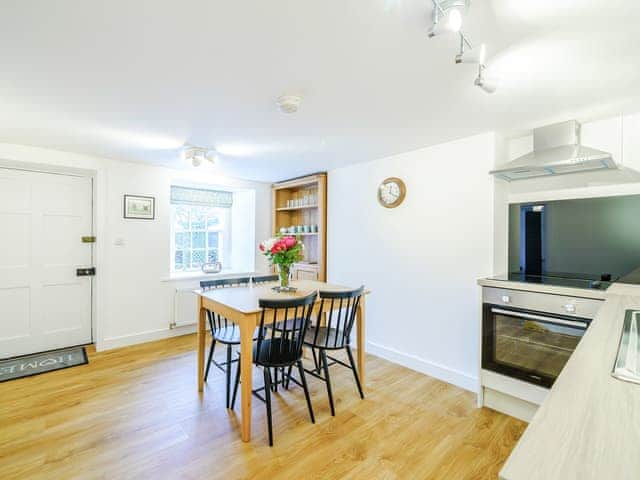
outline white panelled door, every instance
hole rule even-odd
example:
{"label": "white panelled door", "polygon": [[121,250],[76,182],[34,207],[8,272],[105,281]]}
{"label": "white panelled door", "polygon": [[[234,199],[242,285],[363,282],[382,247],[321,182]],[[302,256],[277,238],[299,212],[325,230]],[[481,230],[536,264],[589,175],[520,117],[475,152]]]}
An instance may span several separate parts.
{"label": "white panelled door", "polygon": [[76,277],[76,268],[92,266],[92,243],[82,243],[81,238],[92,234],[92,180],[87,177],[31,172],[0,168],[0,358],[4,358],[91,342],[91,309],[92,277]]}

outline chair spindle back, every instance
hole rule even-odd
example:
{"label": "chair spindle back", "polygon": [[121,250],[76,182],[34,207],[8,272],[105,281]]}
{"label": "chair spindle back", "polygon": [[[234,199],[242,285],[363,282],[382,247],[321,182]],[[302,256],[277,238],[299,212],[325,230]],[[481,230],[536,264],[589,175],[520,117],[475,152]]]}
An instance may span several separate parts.
{"label": "chair spindle back", "polygon": [[364,291],[364,285],[355,290],[347,291],[319,291],[321,302],[318,317],[318,323],[317,327],[321,326],[320,324],[326,317],[326,324],[322,326],[324,328],[314,328],[314,334],[313,343],[319,347],[339,349],[349,345],[351,334],[355,321],[360,301]]}
{"label": "chair spindle back", "polygon": [[[220,279],[212,280],[200,281],[200,288],[204,291],[220,288],[239,286],[248,285],[250,281],[250,277],[239,277],[237,278]],[[212,334],[222,329],[230,327],[232,328],[236,328],[236,326],[233,322],[229,322],[226,318],[218,313],[208,310],[207,311],[207,316]]]}
{"label": "chair spindle back", "polygon": [[[280,359],[284,364],[301,358],[303,341],[308,328],[317,293],[314,292],[305,297],[281,300],[272,300],[260,299],[259,304],[261,310],[256,350],[256,363],[260,363],[260,358],[268,358],[274,363],[279,363]],[[272,324],[279,323],[280,328],[265,328]]]}
{"label": "chair spindle back", "polygon": [[252,282],[257,285],[265,283],[273,282],[279,280],[279,276],[274,274],[275,275],[268,275],[256,276],[252,277]]}

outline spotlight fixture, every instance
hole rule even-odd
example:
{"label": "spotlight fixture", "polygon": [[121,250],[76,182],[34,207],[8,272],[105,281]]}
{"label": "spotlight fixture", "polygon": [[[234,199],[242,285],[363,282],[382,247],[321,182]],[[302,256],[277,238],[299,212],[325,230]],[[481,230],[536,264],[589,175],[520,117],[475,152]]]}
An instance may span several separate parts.
{"label": "spotlight fixture", "polygon": [[474,85],[480,88],[487,93],[491,94],[495,92],[497,88],[497,83],[494,79],[490,79],[486,78],[484,74],[486,69],[485,65],[481,63],[479,66],[478,75],[474,81]]}
{"label": "spotlight fixture", "polygon": [[191,146],[187,146],[183,149],[182,156],[185,161],[190,161],[194,167],[200,167],[205,161],[214,164],[217,160],[217,153],[215,149],[211,149],[200,147]]}
{"label": "spotlight fixture", "polygon": [[431,38],[448,30],[453,32],[460,33],[463,22],[463,17],[469,7],[471,0],[432,0],[434,6],[432,14],[432,25],[428,33],[429,37]]}
{"label": "spotlight fixture", "polygon": [[448,19],[448,25],[451,30],[455,32],[459,32],[462,26],[462,14],[459,9],[454,8],[449,12]]}
{"label": "spotlight fixture", "polygon": [[494,93],[497,88],[497,82],[495,79],[485,78],[486,62],[486,48],[485,44],[482,44],[479,49],[478,54],[478,75],[473,83],[487,93]]}
{"label": "spotlight fixture", "polygon": [[460,46],[459,53],[455,57],[455,63],[458,64],[464,63],[465,64],[477,64],[484,63],[483,55],[485,54],[486,50],[484,43],[478,48],[473,48],[467,47],[462,38],[460,40]]}

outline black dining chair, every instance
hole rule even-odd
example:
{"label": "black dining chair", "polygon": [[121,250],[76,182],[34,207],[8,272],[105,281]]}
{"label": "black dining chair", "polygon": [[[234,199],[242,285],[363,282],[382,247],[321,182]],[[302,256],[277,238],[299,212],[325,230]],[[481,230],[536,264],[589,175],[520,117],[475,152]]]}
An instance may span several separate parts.
{"label": "black dining chair", "polygon": [[[296,380],[290,373],[287,381],[292,381],[303,388],[311,421],[315,424],[315,419],[302,362],[302,345],[307,331],[317,294],[315,292],[305,297],[277,300],[270,300],[260,299],[259,304],[261,309],[257,340],[253,349],[253,363],[263,368],[264,386],[252,391],[255,396],[266,403],[269,441],[269,446],[273,445],[271,397],[272,384],[271,369],[290,369],[296,364],[301,381]],[[240,367],[237,368],[232,404],[234,408],[240,377]],[[282,320],[282,329],[266,328],[271,324]],[[264,398],[259,395],[259,391],[264,391]]]}
{"label": "black dining chair", "polygon": [[223,287],[238,286],[247,285],[251,282],[251,277],[247,276],[248,277],[241,277],[231,278],[200,281],[200,288],[202,289],[219,288]]}
{"label": "black dining chair", "polygon": [[[204,377],[204,381],[207,381],[211,365],[213,364],[221,370],[226,373],[226,408],[230,407],[231,368],[232,364],[238,361],[232,358],[232,353],[233,345],[240,345],[240,334],[239,327],[234,323],[229,321],[222,315],[213,311],[207,310],[207,316],[212,338]],[[249,285],[250,277],[235,278],[201,281],[200,286],[204,291],[212,289],[238,286]],[[214,351],[217,342],[226,345],[226,362],[222,363],[218,363],[214,358]]]}
{"label": "black dining chair", "polygon": [[257,285],[277,281],[279,280],[279,276],[276,274],[272,275],[268,275],[256,276],[252,277],[252,282]]}
{"label": "black dining chair", "polygon": [[[314,370],[305,370],[310,374],[326,383],[331,415],[335,417],[335,411],[329,371],[329,366],[339,364],[352,370],[360,397],[364,399],[363,392],[351,349],[351,334],[355,321],[360,301],[364,291],[364,285],[356,290],[346,291],[320,291],[320,306],[316,325],[310,325],[305,337],[304,345],[311,348],[315,366]],[[348,357],[349,365],[331,356],[327,355],[327,351],[335,351],[338,350],[345,350]]]}
{"label": "black dining chair", "polygon": [[[252,281],[254,285],[261,285],[267,283],[271,283],[279,280],[281,278],[276,274],[271,275],[267,275],[257,276],[252,277]],[[275,380],[272,383],[272,391],[277,392],[278,388],[278,384],[282,384],[286,385],[284,382],[285,376],[284,369],[274,369],[274,376]],[[280,322],[276,322],[275,324],[268,326],[273,328],[280,329]]]}

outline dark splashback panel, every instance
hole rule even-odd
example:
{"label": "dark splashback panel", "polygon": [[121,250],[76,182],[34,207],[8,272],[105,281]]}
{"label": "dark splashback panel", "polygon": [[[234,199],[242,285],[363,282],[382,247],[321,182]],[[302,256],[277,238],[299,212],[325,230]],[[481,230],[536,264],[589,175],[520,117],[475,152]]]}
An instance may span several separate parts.
{"label": "dark splashback panel", "polygon": [[[511,273],[521,271],[521,208],[533,205],[544,206],[543,231],[544,269],[546,273],[563,272],[580,275],[590,278],[605,273],[610,273],[613,280],[626,276],[640,267],[640,195],[551,201],[521,204],[511,204],[509,208],[509,268]],[[633,276],[626,281],[640,281],[640,276]]]}

